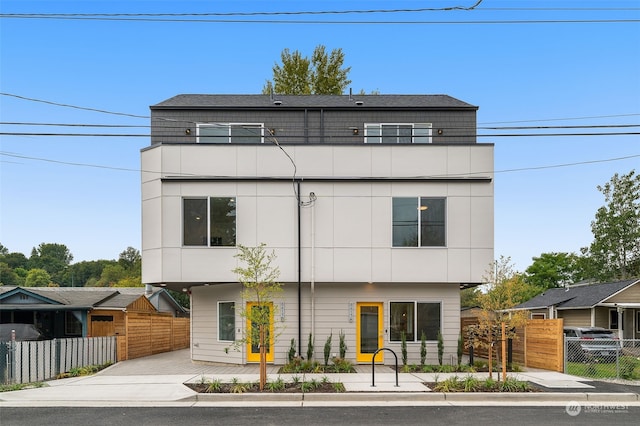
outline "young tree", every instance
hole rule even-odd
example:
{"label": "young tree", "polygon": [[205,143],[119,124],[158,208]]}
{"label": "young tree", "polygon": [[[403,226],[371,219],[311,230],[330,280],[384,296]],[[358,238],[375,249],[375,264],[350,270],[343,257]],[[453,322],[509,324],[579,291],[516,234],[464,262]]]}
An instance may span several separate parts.
{"label": "young tree", "polygon": [[610,181],[596,188],[604,194],[606,205],[599,208],[591,225],[594,240],[588,248],[583,248],[583,253],[589,258],[593,271],[600,280],[624,279],[640,275],[640,175],[636,175],[635,169],[628,173],[623,175],[614,174]]}
{"label": "young tree", "polygon": [[273,321],[275,321],[277,307],[273,302],[276,295],[282,291],[282,284],[276,281],[279,276],[279,268],[272,265],[276,257],[273,251],[269,255],[266,251],[266,246],[263,242],[257,247],[246,247],[238,244],[239,253],[235,256],[246,266],[234,268],[233,272],[237,274],[239,280],[243,286],[242,299],[253,303],[253,307],[249,309],[242,307],[239,314],[253,325],[246,330],[247,334],[242,342],[247,343],[258,342],[260,354],[260,390],[263,390],[266,383],[266,360],[267,350],[271,341],[275,342],[276,336],[270,330]]}
{"label": "young tree", "polygon": [[[515,328],[525,324],[528,315],[525,311],[509,312],[504,311],[537,295],[541,290],[524,282],[522,275],[514,270],[510,257],[501,256],[498,260],[494,261],[483,279],[486,283],[486,291],[477,296],[480,308],[479,317],[479,323],[476,327],[472,326],[465,331],[468,344],[477,347],[493,348],[493,343],[500,339],[501,329],[501,324],[505,323],[508,338],[516,338]],[[490,357],[489,364],[491,370],[492,357]]]}
{"label": "young tree", "polygon": [[292,52],[286,47],[281,53],[282,66],[276,63],[273,67],[273,80],[267,80],[262,90],[262,94],[269,94],[273,92],[281,94],[300,95],[316,94],[341,95],[351,82],[348,77],[351,67],[343,67],[344,61],[344,54],[341,48],[333,49],[329,55],[326,51],[325,46],[319,44],[315,49],[311,58],[304,56],[297,50]]}

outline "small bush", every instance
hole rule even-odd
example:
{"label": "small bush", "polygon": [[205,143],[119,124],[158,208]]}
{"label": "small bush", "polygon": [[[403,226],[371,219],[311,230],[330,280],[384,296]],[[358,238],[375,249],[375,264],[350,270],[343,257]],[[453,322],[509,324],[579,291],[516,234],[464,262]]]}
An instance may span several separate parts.
{"label": "small bush", "polygon": [[222,385],[221,381],[218,378],[207,383],[207,388],[206,392],[210,393],[219,392],[221,391]]}
{"label": "small bush", "polygon": [[438,331],[437,338],[438,359],[439,364],[443,366],[443,362],[444,346],[443,337],[440,331]]}
{"label": "small bush", "polygon": [[296,342],[294,338],[292,338],[290,343],[290,347],[287,355],[288,363],[292,363],[294,358],[295,358],[296,352]]}
{"label": "small bush", "polygon": [[401,333],[401,354],[403,367],[407,365],[408,356],[407,351],[407,347],[406,334],[403,330]]}
{"label": "small bush", "polygon": [[623,356],[619,358],[620,373],[620,377],[627,380],[634,380],[640,378],[635,373],[640,366],[640,360],[637,359],[631,356]]}
{"label": "small bush", "polygon": [[339,336],[339,352],[340,358],[344,359],[346,357],[347,347],[345,340],[345,335],[341,329]]}
{"label": "small bush", "polygon": [[324,365],[325,367],[329,364],[328,363],[330,357],[331,351],[332,332],[328,337],[324,345]]}
{"label": "small bush", "polygon": [[272,392],[276,392],[281,391],[285,389],[285,383],[283,379],[279,377],[276,381],[271,382],[267,382],[266,386],[267,390],[271,391]]}
{"label": "small bush", "polygon": [[307,350],[307,360],[309,360],[309,361],[313,358],[314,348],[314,340],[312,335],[310,332],[309,336]]}
{"label": "small bush", "polygon": [[339,383],[333,383],[332,386],[335,391],[339,393],[345,392],[346,390],[344,385],[345,384],[337,382]]}
{"label": "small bush", "polygon": [[426,340],[426,333],[422,330],[421,337],[420,358],[420,365],[423,366],[425,365],[427,353]]}

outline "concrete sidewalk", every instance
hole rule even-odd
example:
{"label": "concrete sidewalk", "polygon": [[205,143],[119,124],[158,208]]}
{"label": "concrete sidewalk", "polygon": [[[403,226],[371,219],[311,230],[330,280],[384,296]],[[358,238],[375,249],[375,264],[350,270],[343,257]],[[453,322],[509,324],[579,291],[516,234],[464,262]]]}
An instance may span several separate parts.
{"label": "concrete sidewalk", "polygon": [[[423,383],[442,381],[455,374],[399,373],[397,387],[395,371],[385,366],[375,366],[375,386],[372,386],[371,366],[358,366],[358,373],[338,374],[277,374],[278,366],[269,366],[269,380],[279,377],[290,382],[295,375],[302,380],[321,380],[326,377],[330,382],[342,382],[347,392],[330,394],[304,393],[198,394],[183,384],[216,379],[222,382],[231,382],[234,378],[241,382],[256,382],[259,376],[258,365],[236,366],[192,363],[189,358],[189,350],[183,350],[118,363],[92,376],[49,381],[47,387],[0,393],[0,406],[170,406],[356,406],[479,405],[531,405],[560,406],[572,402],[587,404],[612,404],[640,406],[640,386],[623,386],[621,391],[599,390],[598,382],[554,372],[536,371],[509,374],[510,376],[542,386],[547,391],[531,393],[434,393]],[[473,373],[475,377],[486,378],[488,373]],[[467,377],[467,373],[456,373],[460,379]]]}

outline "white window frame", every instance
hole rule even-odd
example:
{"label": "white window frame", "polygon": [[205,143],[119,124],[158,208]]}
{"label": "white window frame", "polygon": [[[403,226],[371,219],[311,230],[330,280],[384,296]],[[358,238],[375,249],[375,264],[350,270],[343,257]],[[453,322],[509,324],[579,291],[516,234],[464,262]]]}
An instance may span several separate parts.
{"label": "white window frame", "polygon": [[[236,330],[236,319],[235,312],[236,302],[227,300],[217,301],[217,342],[235,342]],[[233,304],[233,318],[234,322],[233,333],[233,340],[227,340],[221,338],[221,319],[220,315],[221,311],[220,308],[221,304],[225,304],[229,303]]]}
{"label": "white window frame", "polygon": [[[382,144],[382,126],[411,126],[411,144],[428,144],[432,143],[432,123],[402,123],[391,122],[387,123],[364,123],[364,143]],[[423,130],[425,134],[418,134],[422,132]],[[396,144],[400,144],[398,141]]]}
{"label": "white window frame", "polygon": [[531,313],[530,315],[530,319],[547,319],[546,316],[548,314],[544,313]]}
{"label": "white window frame", "polygon": [[[235,122],[218,122],[214,123],[196,123],[196,143],[213,144],[217,144],[232,143],[232,138],[231,131],[233,127],[249,126],[254,127],[259,127],[260,133],[260,143],[264,143],[264,123]],[[225,143],[222,137],[220,142],[205,142],[201,141],[201,129],[209,127],[227,128],[227,139]]]}
{"label": "white window frame", "polygon": [[[417,328],[418,324],[417,311],[418,304],[439,304],[439,313],[440,325],[439,330],[442,335],[443,329],[443,301],[439,300],[403,300],[399,299],[397,300],[390,300],[388,303],[388,313],[389,311],[388,322],[389,330],[391,329],[391,305],[394,303],[406,303],[410,304],[413,303],[414,310],[413,315],[413,327],[415,331],[414,336],[414,340],[407,340],[407,343],[421,343],[421,335],[418,335]],[[389,331],[389,341],[395,343],[401,342],[401,340],[391,340],[391,332]],[[437,336],[436,339],[426,339],[426,342],[437,342]]]}

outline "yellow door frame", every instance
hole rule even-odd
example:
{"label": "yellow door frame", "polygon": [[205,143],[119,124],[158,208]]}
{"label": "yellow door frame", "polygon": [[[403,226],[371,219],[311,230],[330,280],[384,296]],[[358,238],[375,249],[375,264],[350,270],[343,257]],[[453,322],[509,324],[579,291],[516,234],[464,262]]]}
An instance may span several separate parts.
{"label": "yellow door frame", "polygon": [[[371,363],[373,358],[373,353],[361,353],[361,307],[378,307],[378,312],[377,324],[378,330],[378,350],[384,346],[384,330],[383,326],[384,322],[383,307],[384,306],[383,302],[356,302],[356,362],[361,363]],[[376,362],[383,363],[384,361],[384,351],[381,351],[376,357]]]}
{"label": "yellow door frame", "polygon": [[[270,312],[269,336],[270,336],[266,357],[267,362],[274,362],[274,312],[273,303],[269,302],[268,304]],[[252,337],[251,329],[252,325],[249,314],[246,318],[247,328],[247,342],[246,346],[247,356],[247,362],[260,362],[260,354],[259,350],[255,352],[252,351],[251,335]],[[250,313],[252,308],[259,305],[257,302],[247,302],[246,307],[248,313]]]}

